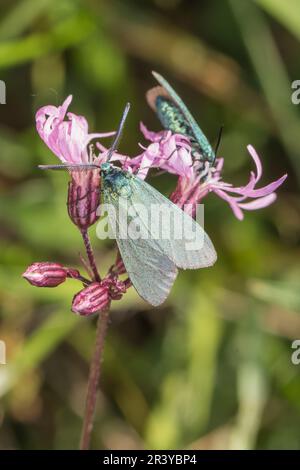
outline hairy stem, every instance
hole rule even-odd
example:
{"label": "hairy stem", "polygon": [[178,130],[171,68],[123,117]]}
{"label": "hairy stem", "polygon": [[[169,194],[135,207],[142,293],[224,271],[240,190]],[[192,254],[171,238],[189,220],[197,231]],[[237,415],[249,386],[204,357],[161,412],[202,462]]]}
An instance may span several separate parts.
{"label": "hairy stem", "polygon": [[[80,445],[80,450],[88,450],[90,446],[91,435],[93,427],[95,411],[97,399],[97,391],[100,378],[101,366],[105,340],[108,324],[110,305],[105,311],[99,313],[98,317],[96,335],[95,349],[91,360],[86,399],[81,438]],[[94,281],[100,282],[101,280],[97,267],[92,247],[90,241],[89,235],[87,230],[81,230],[82,235],[87,255],[92,272]]]}
{"label": "hairy stem", "polygon": [[92,247],[90,241],[89,235],[87,230],[81,230],[81,232],[83,239],[87,255],[90,265],[93,275],[95,281],[100,281],[101,279],[97,268],[95,259]]}
{"label": "hairy stem", "polygon": [[80,450],[88,450],[90,446],[91,434],[92,433],[95,410],[97,399],[97,390],[100,378],[101,368],[103,357],[104,344],[108,326],[109,312],[109,306],[107,309],[99,314],[97,325],[96,340],[94,352],[91,362],[90,369],[87,392],[85,409],[80,446]]}

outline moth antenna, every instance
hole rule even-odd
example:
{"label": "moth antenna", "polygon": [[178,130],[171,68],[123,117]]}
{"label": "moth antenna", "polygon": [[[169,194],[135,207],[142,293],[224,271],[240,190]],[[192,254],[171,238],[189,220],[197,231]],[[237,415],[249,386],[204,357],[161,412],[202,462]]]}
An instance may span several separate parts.
{"label": "moth antenna", "polygon": [[224,129],[224,125],[221,125],[219,130],[218,137],[215,149],[215,155],[217,155],[217,152],[219,148],[221,140],[222,134]]}
{"label": "moth antenna", "polygon": [[120,140],[123,130],[124,126],[128,113],[130,109],[130,103],[127,103],[123,112],[122,118],[121,118],[118,129],[111,147],[110,147],[107,160],[108,161],[110,160],[113,154],[113,153],[116,149]]}
{"label": "moth antenna", "polygon": [[99,169],[100,167],[99,165],[93,164],[59,164],[57,165],[38,165],[38,168],[42,170],[69,170],[76,171],[92,169]]}

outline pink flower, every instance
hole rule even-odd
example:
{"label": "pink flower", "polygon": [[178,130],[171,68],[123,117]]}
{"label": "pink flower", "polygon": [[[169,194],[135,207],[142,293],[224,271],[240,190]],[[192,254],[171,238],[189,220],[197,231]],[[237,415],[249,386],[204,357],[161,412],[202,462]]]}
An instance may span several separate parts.
{"label": "pink flower", "polygon": [[150,168],[160,168],[170,173],[180,175],[189,178],[193,176],[191,149],[188,138],[180,134],[174,134],[170,131],[150,132],[142,122],[140,128],[146,139],[150,140],[152,143],[147,147],[140,146],[145,150],[142,154],[134,158],[130,159],[129,165],[132,170],[137,172],[138,176],[143,179],[146,177]]}
{"label": "pink flower", "polygon": [[224,161],[222,158],[217,159],[214,167],[210,167],[207,161],[203,169],[199,161],[192,162],[191,149],[188,138],[178,134],[173,134],[169,131],[155,132],[148,131],[142,123],[141,128],[144,135],[151,143],[141,155],[130,160],[127,165],[137,172],[138,176],[145,178],[150,168],[159,168],[179,176],[177,186],[170,199],[180,207],[189,204],[189,210],[193,216],[195,206],[209,193],[213,192],[229,204],[235,216],[240,220],[244,218],[243,210],[255,210],[268,206],[276,200],[276,191],[282,184],[288,175],[285,175],[273,182],[259,189],[255,188],[262,175],[262,165],[259,156],[250,144],[247,148],[256,166],[256,172],[251,171],[249,181],[245,186],[235,187],[230,183],[222,181],[221,173]]}
{"label": "pink flower", "polygon": [[77,278],[80,273],[76,270],[63,267],[61,264],[52,262],[36,262],[29,266],[23,274],[23,277],[32,285],[39,287],[55,287],[61,284],[65,281],[67,277]]}
{"label": "pink flower", "polygon": [[88,316],[104,310],[109,306],[111,300],[119,300],[126,291],[126,284],[114,277],[108,277],[100,282],[94,282],[80,291],[75,296],[72,303],[72,310],[73,312],[83,316]]}
{"label": "pink flower", "polygon": [[94,157],[92,151],[88,146],[92,139],[114,135],[114,132],[89,134],[87,121],[83,116],[79,116],[70,112],[66,112],[72,100],[72,95],[69,95],[61,106],[57,107],[51,105],[45,106],[39,109],[36,114],[36,128],[41,138],[57,157],[64,163],[70,163],[74,164],[85,163],[89,163]]}
{"label": "pink flower", "polygon": [[[52,151],[63,163],[76,164],[84,163],[85,164],[96,160],[92,147],[87,147],[92,139],[114,135],[115,132],[88,134],[88,124],[85,118],[69,112],[67,110],[72,100],[71,94],[60,107],[56,107],[51,105],[43,107],[36,112],[36,127],[40,136]],[[71,180],[69,183],[68,200],[68,212],[71,219],[81,230],[85,230],[97,221],[98,217],[96,212],[100,202],[100,175],[98,170],[89,169],[83,172],[70,170]]]}
{"label": "pink flower", "polygon": [[287,173],[275,181],[261,188],[256,189],[257,184],[261,178],[262,174],[262,165],[259,157],[253,146],[248,145],[247,149],[255,164],[256,168],[256,172],[251,171],[248,183],[244,186],[236,187],[229,183],[222,181],[221,174],[224,160],[222,158],[218,159],[215,168],[209,168],[207,165],[200,178],[206,178],[201,184],[201,190],[198,196],[201,200],[208,192],[213,192],[229,204],[235,216],[241,221],[244,217],[243,210],[254,210],[266,207],[273,203],[277,197],[275,192],[283,183],[287,177]]}
{"label": "pink flower", "polygon": [[[140,179],[145,179],[150,168],[159,168],[173,174],[181,175],[188,178],[193,177],[193,163],[191,155],[191,150],[188,138],[180,134],[172,134],[171,131],[151,132],[141,122],[140,127],[145,137],[152,142],[148,147],[140,146],[144,151],[136,157],[130,158],[115,151],[109,161],[113,162],[117,161],[121,162],[123,168],[130,172],[134,172]],[[106,161],[109,150],[102,144],[97,141],[96,146],[100,152],[96,161],[99,163]]]}
{"label": "pink flower", "polygon": [[[115,151],[111,157],[112,162],[119,161],[123,168],[144,179],[151,168],[160,169],[178,176],[177,186],[170,199],[193,216],[197,205],[208,193],[213,192],[229,204],[235,216],[241,221],[244,216],[243,211],[259,209],[270,205],[276,198],[276,191],[286,178],[287,174],[262,188],[256,188],[262,176],[262,163],[254,148],[250,144],[247,149],[256,166],[256,171],[251,171],[248,183],[243,186],[237,187],[223,181],[221,176],[224,160],[220,158],[216,159],[215,166],[210,166],[208,162],[204,163],[193,154],[189,138],[179,134],[174,134],[170,131],[151,132],[141,122],[141,131],[150,144],[142,148],[143,152],[132,159]],[[88,280],[75,269],[64,267],[58,263],[35,263],[28,267],[23,276],[33,285],[40,287],[54,287],[62,283],[68,278],[76,279],[85,286],[73,297],[72,310],[79,315],[88,316],[108,308],[111,301],[120,299],[131,285],[130,278],[120,281],[119,276],[127,271],[119,254],[115,263],[109,270],[105,278],[101,281],[97,268],[93,269],[95,263],[88,241],[86,248],[93,273]],[[101,142],[96,142],[97,155],[89,145],[92,139],[113,135],[114,132],[103,134],[88,134],[88,121],[82,116],[78,116],[67,111],[73,96],[69,96],[60,107],[45,106],[36,113],[36,126],[39,134],[46,144],[62,162],[68,164],[95,163],[100,164],[108,159],[109,151]],[[91,168],[81,172],[70,169],[71,179],[68,192],[68,212],[71,219],[85,235],[89,227],[98,220],[97,209],[100,199],[100,173],[98,168]]]}

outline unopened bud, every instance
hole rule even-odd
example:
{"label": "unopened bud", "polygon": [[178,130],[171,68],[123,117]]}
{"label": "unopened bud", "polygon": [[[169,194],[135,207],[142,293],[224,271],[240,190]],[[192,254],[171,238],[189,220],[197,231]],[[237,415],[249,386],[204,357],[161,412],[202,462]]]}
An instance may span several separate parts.
{"label": "unopened bud", "polygon": [[39,262],[31,264],[23,274],[23,277],[31,284],[38,287],[55,287],[64,282],[68,276],[68,270],[58,263],[50,262]]}
{"label": "unopened bud", "polygon": [[72,310],[73,312],[83,316],[88,316],[105,309],[108,305],[110,300],[109,295],[109,291],[106,285],[102,285],[102,283],[94,282],[74,296],[72,304]]}
{"label": "unopened bud", "polygon": [[111,300],[119,300],[126,291],[126,286],[124,282],[113,277],[109,277],[100,282],[95,282],[83,289],[74,297],[72,305],[72,311],[80,315],[87,316],[104,310],[108,307]]}

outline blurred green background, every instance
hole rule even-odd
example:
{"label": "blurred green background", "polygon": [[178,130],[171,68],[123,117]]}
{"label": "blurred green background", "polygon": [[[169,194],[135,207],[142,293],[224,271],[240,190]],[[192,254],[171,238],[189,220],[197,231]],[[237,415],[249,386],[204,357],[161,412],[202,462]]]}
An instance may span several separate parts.
{"label": "blurred green background", "polygon": [[[0,258],[0,339],[7,344],[7,365],[0,365],[0,448],[31,449],[78,448],[89,362],[94,343],[95,321],[77,317],[69,311],[72,297],[79,289],[78,282],[70,281],[55,289],[39,289],[31,286],[20,276],[29,263],[42,260],[57,261],[69,266],[79,266],[78,253],[83,250],[79,232],[67,217],[66,208],[67,175],[63,173],[42,173],[36,168],[39,163],[56,163],[55,158],[38,137],[34,124],[34,112],[43,104],[59,105],[70,92],[74,95],[71,111],[88,116],[91,131],[114,130],[127,100],[133,104],[119,151],[133,155],[140,153],[138,142],[146,143],[139,131],[140,119],[152,130],[160,130],[158,121],[145,102],[144,93],[155,83],[149,71],[157,70],[171,82],[187,104],[214,145],[221,124],[225,127],[219,155],[225,158],[225,180],[238,186],[246,183],[252,164],[245,145],[252,143],[262,157],[264,168],[263,185],[287,172],[290,177],[279,191],[277,202],[269,208],[247,213],[243,222],[237,221],[224,201],[211,194],[206,200],[206,228],[218,251],[218,263],[212,268],[195,272],[181,272],[167,302],[161,308],[151,309],[131,289],[122,301],[114,303],[107,343],[92,446],[96,448],[125,449],[151,448],[236,449],[300,449],[300,367],[291,363],[292,341],[300,338],[300,268],[299,264],[300,206],[297,191],[300,175],[299,155],[300,109],[291,103],[291,82],[300,78],[299,46],[300,36],[300,4],[298,0],[194,0],[130,0],[125,2],[112,0],[0,0],[0,77],[7,85],[7,104],[0,106]],[[105,272],[115,256],[114,246],[94,238],[100,271]],[[166,175],[150,180],[167,194],[174,188],[176,180]]]}

